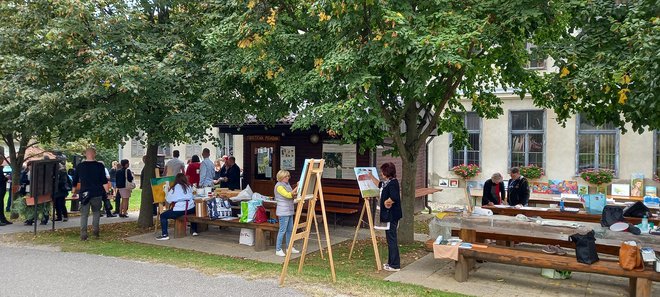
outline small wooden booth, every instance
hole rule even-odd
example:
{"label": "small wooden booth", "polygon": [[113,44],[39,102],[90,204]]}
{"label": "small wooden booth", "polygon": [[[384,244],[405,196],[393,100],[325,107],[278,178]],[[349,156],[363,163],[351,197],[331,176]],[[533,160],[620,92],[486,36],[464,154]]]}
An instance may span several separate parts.
{"label": "small wooden booth", "polygon": [[[305,159],[325,159],[325,167],[322,180],[325,196],[325,203],[331,219],[334,217],[336,224],[338,217],[347,223],[353,224],[357,221],[363,202],[360,197],[359,190],[353,168],[372,166],[376,167],[385,162],[394,162],[398,169],[398,177],[401,178],[401,159],[382,155],[383,149],[361,153],[357,144],[341,144],[339,139],[331,137],[327,132],[314,127],[307,130],[292,130],[293,118],[286,118],[271,126],[255,123],[247,123],[239,127],[227,125],[217,125],[220,133],[226,133],[243,135],[243,185],[249,185],[254,192],[269,196],[273,196],[274,187],[277,181],[276,174],[281,169],[288,170],[291,174],[291,184],[298,182]],[[426,151],[424,147],[423,155],[419,159],[416,189],[425,188],[426,156]],[[415,211],[421,211],[424,207],[425,197],[417,197],[415,204]]]}

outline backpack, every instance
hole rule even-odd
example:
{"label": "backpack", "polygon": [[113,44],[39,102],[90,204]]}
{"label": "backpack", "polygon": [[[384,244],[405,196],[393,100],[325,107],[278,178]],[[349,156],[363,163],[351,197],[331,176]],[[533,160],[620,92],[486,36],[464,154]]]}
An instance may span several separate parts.
{"label": "backpack", "polygon": [[632,205],[623,210],[623,216],[626,217],[632,217],[641,218],[645,216],[650,217],[651,217],[651,214],[649,208],[640,201],[637,201]]}

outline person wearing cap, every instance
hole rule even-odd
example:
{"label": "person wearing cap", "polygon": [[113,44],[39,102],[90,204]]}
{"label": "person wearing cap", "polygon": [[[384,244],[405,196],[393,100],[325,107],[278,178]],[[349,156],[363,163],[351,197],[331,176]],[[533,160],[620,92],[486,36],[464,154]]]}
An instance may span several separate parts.
{"label": "person wearing cap", "polygon": [[510,169],[510,176],[511,178],[508,183],[508,188],[507,199],[509,206],[519,206],[517,207],[525,206],[528,204],[530,193],[528,180],[520,174],[519,168],[514,167]]}
{"label": "person wearing cap", "polygon": [[[108,182],[108,178],[105,173],[106,169],[102,163],[96,160],[96,149],[92,147],[85,150],[86,160],[77,165],[73,179],[73,187],[75,192],[74,196],[79,198],[81,205],[81,217],[80,215],[81,228],[80,239],[85,242],[88,238],[88,218],[91,209],[93,216],[92,226],[93,224],[93,233],[94,237],[99,238],[100,234],[100,214],[102,205],[102,201],[106,191],[104,187]],[[75,190],[78,184],[80,184],[80,190]]]}

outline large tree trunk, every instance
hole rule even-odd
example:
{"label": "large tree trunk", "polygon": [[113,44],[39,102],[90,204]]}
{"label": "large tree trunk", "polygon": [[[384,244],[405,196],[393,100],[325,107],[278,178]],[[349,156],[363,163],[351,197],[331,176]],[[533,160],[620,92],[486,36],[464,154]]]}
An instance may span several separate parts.
{"label": "large tree trunk", "polygon": [[155,177],[155,172],[158,149],[158,145],[148,142],[146,158],[143,171],[142,170],[143,175],[141,178],[143,182],[141,185],[142,192],[141,197],[141,205],[138,220],[138,226],[144,228],[153,227],[154,223],[153,218],[153,195],[150,180]]}
{"label": "large tree trunk", "polygon": [[[28,144],[30,139],[28,138],[22,137],[19,142],[19,146],[20,147],[16,148],[13,135],[9,134],[10,135],[5,135],[4,139],[9,149],[9,163],[12,170],[11,181],[12,179],[11,187],[12,188],[8,190],[12,192],[11,193],[12,201],[17,199],[19,195],[19,188],[21,175],[22,171],[22,167],[25,160],[25,156]],[[20,215],[16,212],[12,211],[10,218],[13,219],[17,219]]]}
{"label": "large tree trunk", "polygon": [[402,157],[402,173],[401,184],[402,206],[403,218],[399,225],[398,240],[402,243],[410,243],[414,242],[414,215],[415,193],[416,183],[417,161],[416,163],[417,153],[415,153],[413,161],[408,159],[409,158]]}

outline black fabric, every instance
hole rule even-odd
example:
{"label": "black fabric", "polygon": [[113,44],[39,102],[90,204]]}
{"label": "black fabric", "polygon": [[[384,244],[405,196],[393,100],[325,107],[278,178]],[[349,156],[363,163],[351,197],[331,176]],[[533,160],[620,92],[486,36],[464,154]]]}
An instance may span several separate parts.
{"label": "black fabric", "polygon": [[76,168],[73,179],[74,188],[80,183],[80,189],[79,193],[83,193],[87,192],[90,197],[103,197],[107,195],[103,186],[109,182],[105,174],[105,168],[103,164],[97,161],[83,161]]}
{"label": "black fabric", "polygon": [[23,196],[27,195],[27,187],[30,183],[29,176],[29,171],[25,170],[21,173],[20,181],[20,185],[19,194]]}
{"label": "black fabric", "polygon": [[615,223],[624,221],[623,210],[622,208],[610,205],[606,205],[603,210],[601,220],[601,226],[605,227],[609,227]]}
{"label": "black fabric", "polygon": [[[0,222],[7,222],[7,220],[4,213],[4,198],[7,191],[7,187],[6,187],[8,180],[8,179],[3,172],[0,172]],[[0,171],[3,169],[0,165]]]}
{"label": "black fabric", "polygon": [[110,177],[110,181],[112,182],[116,182],[116,177],[117,169],[113,168],[109,170]]}
{"label": "black fabric", "polygon": [[492,189],[495,185],[490,178],[484,183],[482,201],[482,205],[486,205],[491,202],[495,205],[499,205],[501,201],[505,201],[506,195],[506,189],[504,183],[502,182],[499,183],[499,197],[492,194]]}
{"label": "black fabric", "polygon": [[[399,181],[395,178],[389,181],[382,189],[381,194],[380,205],[381,213],[380,211],[381,218],[381,222],[391,222],[400,220],[402,216],[401,202]],[[394,203],[392,204],[391,208],[387,209],[384,203],[390,197]]]}
{"label": "black fabric", "polygon": [[128,182],[133,182],[134,178],[134,177],[131,170],[122,168],[122,169],[117,170],[116,175],[116,180],[115,178],[116,184],[116,188],[120,189],[122,188],[126,188],[126,180],[128,176]]}
{"label": "black fabric", "polygon": [[56,218],[59,220],[64,218],[68,218],[68,213],[66,209],[66,196],[60,196],[54,198],[54,202],[56,214]]}
{"label": "black fabric", "polygon": [[598,255],[596,249],[596,245],[595,232],[592,230],[587,233],[583,235],[578,233],[574,234],[569,237],[570,241],[575,243],[576,258],[578,262],[586,264],[591,264],[599,261]]}
{"label": "black fabric", "polygon": [[398,220],[390,221],[390,228],[386,232],[386,238],[388,246],[388,265],[393,268],[400,269],[400,256],[398,244],[397,234]]}
{"label": "black fabric", "polygon": [[233,190],[240,189],[240,167],[235,164],[230,167],[223,166],[220,173],[220,177],[225,177],[228,179],[227,182],[221,182],[221,187],[226,188]]}
{"label": "black fabric", "polygon": [[635,235],[639,235],[641,234],[641,230],[633,224],[629,224],[627,231]]}
{"label": "black fabric", "polygon": [[56,198],[67,197],[69,193],[70,189],[69,184],[68,186],[69,180],[66,170],[63,169],[58,171],[58,178],[56,190],[54,194],[55,199]]}
{"label": "black fabric", "polygon": [[507,198],[508,196],[508,202],[510,206],[522,205],[527,206],[530,195],[529,185],[527,179],[523,177],[513,180],[509,180]]}
{"label": "black fabric", "polygon": [[651,217],[651,214],[649,208],[642,203],[641,201],[637,201],[632,205],[631,206],[624,209],[623,214],[624,217],[630,217],[643,218],[644,216],[649,217]]}

